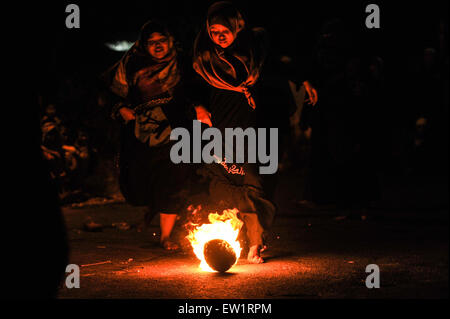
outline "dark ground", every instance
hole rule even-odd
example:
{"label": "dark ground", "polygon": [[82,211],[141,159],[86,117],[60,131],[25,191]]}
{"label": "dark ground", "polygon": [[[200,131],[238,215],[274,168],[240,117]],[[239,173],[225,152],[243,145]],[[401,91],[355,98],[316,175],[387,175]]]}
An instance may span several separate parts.
{"label": "dark ground", "polygon": [[[138,233],[136,226],[142,221],[144,210],[121,203],[63,209],[68,229],[71,251],[69,263],[81,265],[81,289],[69,289],[61,287],[58,298],[218,298],[397,298],[448,298],[448,179],[412,179],[408,183],[391,180],[385,183],[383,198],[369,213],[367,220],[355,219],[339,219],[337,211],[304,209],[296,208],[292,200],[297,195],[288,184],[294,181],[293,177],[280,184],[278,191],[278,200],[282,205],[269,241],[269,250],[263,254],[267,262],[259,265],[248,264],[244,258],[225,275],[198,271],[198,261],[189,249],[178,253],[166,252],[158,247],[158,218],[154,220],[151,227]],[[133,228],[125,230],[109,227],[100,232],[87,232],[82,230],[83,223],[89,215],[97,223],[105,225],[125,221]],[[381,289],[368,289],[365,285],[365,267],[369,264],[376,264],[380,267]]]}

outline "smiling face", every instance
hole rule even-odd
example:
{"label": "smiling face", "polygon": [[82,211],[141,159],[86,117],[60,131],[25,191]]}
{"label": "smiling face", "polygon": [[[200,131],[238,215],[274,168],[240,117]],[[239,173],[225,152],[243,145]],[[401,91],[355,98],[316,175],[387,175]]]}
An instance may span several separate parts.
{"label": "smiling face", "polygon": [[213,42],[223,48],[227,48],[229,46],[234,42],[235,38],[234,34],[226,27],[220,24],[214,24],[210,26],[209,31]]}
{"label": "smiling face", "polygon": [[147,40],[147,49],[149,53],[153,58],[157,59],[161,59],[165,57],[168,53],[169,51],[169,45],[170,39],[166,36],[160,33],[156,32],[153,32]]}

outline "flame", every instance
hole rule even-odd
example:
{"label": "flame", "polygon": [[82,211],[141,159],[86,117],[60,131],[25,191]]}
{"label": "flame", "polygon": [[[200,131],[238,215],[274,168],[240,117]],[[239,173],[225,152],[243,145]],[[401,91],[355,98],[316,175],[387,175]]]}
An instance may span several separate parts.
{"label": "flame", "polygon": [[222,214],[214,213],[210,213],[208,216],[209,224],[205,224],[195,227],[194,230],[190,231],[187,237],[191,244],[194,252],[196,256],[201,262],[199,267],[204,271],[215,272],[207,263],[204,256],[204,245],[211,240],[218,239],[226,241],[232,248],[236,256],[236,264],[239,258],[242,249],[237,239],[239,232],[242,227],[243,223],[237,216],[238,210],[236,209],[227,209],[229,210],[224,210]]}

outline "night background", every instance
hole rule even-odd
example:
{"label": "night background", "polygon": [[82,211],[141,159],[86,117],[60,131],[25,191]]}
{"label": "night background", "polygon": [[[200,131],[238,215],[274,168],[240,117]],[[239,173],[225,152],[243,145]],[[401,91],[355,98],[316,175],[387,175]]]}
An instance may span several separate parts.
{"label": "night background", "polygon": [[[48,276],[41,276],[45,291],[34,290],[27,293],[28,297],[56,295],[60,298],[244,298],[290,299],[295,298],[448,298],[448,1],[234,1],[244,14],[248,26],[266,28],[270,37],[270,57],[274,64],[274,77],[284,79],[297,70],[307,70],[319,96],[317,109],[303,108],[297,127],[289,126],[287,119],[279,121],[285,142],[274,191],[273,199],[279,209],[274,230],[270,235],[267,262],[261,266],[239,265],[233,276],[211,277],[195,274],[195,262],[189,252],[168,255],[156,247],[159,221],[155,220],[149,228],[142,230],[139,226],[145,210],[128,205],[120,194],[115,163],[119,140],[119,126],[110,117],[111,99],[100,76],[126,53],[114,51],[105,44],[120,41],[135,42],[142,24],[155,17],[167,22],[174,34],[179,49],[189,55],[196,35],[204,21],[207,9],[214,1],[141,1],[110,2],[76,1],[80,8],[80,29],[66,29],[65,24],[67,3],[35,5],[29,39],[37,50],[33,53],[34,98],[32,116],[36,128],[34,137],[41,150],[63,154],[63,161],[44,160],[37,178],[30,180],[30,187],[45,193],[47,182],[51,193],[35,194],[42,206],[32,217],[33,225],[49,236],[44,240],[35,228],[23,229],[49,249],[28,256],[49,260],[42,267]],[[318,51],[318,41],[325,24],[336,19],[343,22],[348,58],[358,61],[354,66],[377,77],[382,85],[373,89],[367,105],[361,105],[357,114],[343,115],[343,125],[369,133],[367,139],[353,146],[371,150],[362,154],[362,171],[375,182],[364,182],[352,196],[366,196],[362,204],[357,200],[344,210],[339,208],[339,192],[325,199],[328,190],[314,173],[322,159],[317,145],[332,142],[314,137],[315,128],[325,123],[319,115],[333,97],[321,89],[321,78],[315,70]],[[81,269],[82,289],[64,288],[64,263],[85,264]],[[364,284],[366,264],[377,263],[381,270],[381,289],[367,289]],[[365,28],[366,6],[374,2],[380,7],[381,29]],[[56,134],[62,149],[54,149],[46,141],[51,134]],[[346,172],[337,175],[337,188],[345,187]],[[43,216],[52,209],[58,217]],[[351,138],[360,136],[359,131],[352,131]],[[57,284],[58,292],[52,290]]]}

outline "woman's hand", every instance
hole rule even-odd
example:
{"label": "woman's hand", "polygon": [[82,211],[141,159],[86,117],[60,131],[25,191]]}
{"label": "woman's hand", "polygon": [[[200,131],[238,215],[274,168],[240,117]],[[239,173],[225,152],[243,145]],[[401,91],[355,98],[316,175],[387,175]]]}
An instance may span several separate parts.
{"label": "woman's hand", "polygon": [[208,112],[205,107],[201,106],[196,106],[195,109],[197,117],[197,120],[203,123],[208,125],[208,126],[212,127],[211,117],[211,113]]}
{"label": "woman's hand", "polygon": [[318,99],[318,95],[316,89],[313,87],[311,85],[308,81],[304,81],[303,84],[308,95],[308,100],[307,98],[308,103],[314,106],[317,103]]}
{"label": "woman's hand", "polygon": [[135,114],[134,110],[131,109],[126,107],[122,107],[119,111],[119,112],[123,118],[126,122],[133,120],[135,120]]}

